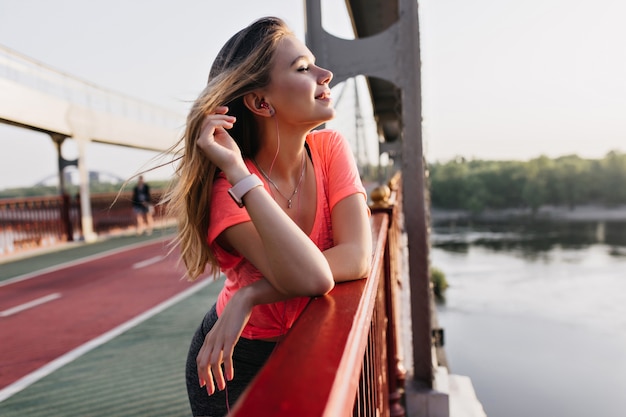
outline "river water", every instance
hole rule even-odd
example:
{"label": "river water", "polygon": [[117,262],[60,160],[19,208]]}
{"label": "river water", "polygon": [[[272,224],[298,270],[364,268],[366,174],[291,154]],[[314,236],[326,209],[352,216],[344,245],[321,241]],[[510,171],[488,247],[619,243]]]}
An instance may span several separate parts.
{"label": "river water", "polygon": [[488,417],[626,417],[626,223],[599,224],[578,222],[534,225],[477,225],[462,227],[435,226],[433,235],[432,264],[444,272],[450,286],[445,293],[445,300],[438,302],[438,319],[445,332],[445,348],[451,373],[469,376]]}

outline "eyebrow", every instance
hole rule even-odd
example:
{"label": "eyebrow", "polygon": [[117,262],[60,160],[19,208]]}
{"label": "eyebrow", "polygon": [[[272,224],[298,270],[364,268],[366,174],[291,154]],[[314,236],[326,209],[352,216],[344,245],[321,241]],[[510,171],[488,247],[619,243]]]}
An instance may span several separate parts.
{"label": "eyebrow", "polygon": [[290,65],[291,66],[295,65],[299,60],[307,60],[313,62],[315,62],[315,58],[308,55],[300,55],[293,60]]}

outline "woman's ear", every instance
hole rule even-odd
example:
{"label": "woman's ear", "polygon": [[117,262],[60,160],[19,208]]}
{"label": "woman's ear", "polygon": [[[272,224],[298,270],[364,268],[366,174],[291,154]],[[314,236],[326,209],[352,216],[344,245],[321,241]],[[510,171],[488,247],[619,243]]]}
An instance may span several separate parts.
{"label": "woman's ear", "polygon": [[258,115],[264,117],[270,117],[274,115],[274,111],[272,107],[267,103],[263,97],[255,93],[249,93],[243,97],[243,101],[245,105],[253,114]]}

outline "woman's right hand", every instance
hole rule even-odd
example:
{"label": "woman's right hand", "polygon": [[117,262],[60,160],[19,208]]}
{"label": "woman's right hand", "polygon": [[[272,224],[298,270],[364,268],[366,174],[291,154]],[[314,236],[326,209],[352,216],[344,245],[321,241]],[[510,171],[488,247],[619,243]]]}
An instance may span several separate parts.
{"label": "woman's right hand", "polygon": [[240,179],[249,174],[249,172],[243,160],[240,149],[232,137],[228,134],[227,129],[231,129],[236,121],[234,116],[227,115],[228,107],[221,106],[216,109],[215,113],[207,114],[203,122],[201,130],[196,142],[196,144],[202,151],[220,170],[224,172],[231,184],[237,183]]}
{"label": "woman's right hand", "polygon": [[[235,346],[243,330],[249,319],[253,306],[249,297],[245,297],[245,292],[240,288],[233,296],[226,305],[215,324],[206,336],[203,344],[196,358],[197,368],[200,386],[206,386],[207,394],[212,395],[216,386],[218,390],[223,390],[226,386],[225,378],[230,381],[234,376],[234,370],[232,357]],[[222,370],[222,363],[225,369]]]}

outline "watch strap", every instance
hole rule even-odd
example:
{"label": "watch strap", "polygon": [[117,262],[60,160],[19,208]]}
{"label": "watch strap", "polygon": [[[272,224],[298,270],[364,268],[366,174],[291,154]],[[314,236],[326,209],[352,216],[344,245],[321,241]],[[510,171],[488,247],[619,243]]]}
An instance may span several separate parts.
{"label": "watch strap", "polygon": [[259,186],[263,186],[263,183],[256,174],[251,174],[237,182],[232,188],[228,189],[228,192],[231,197],[240,208],[244,207],[243,197],[251,190]]}

